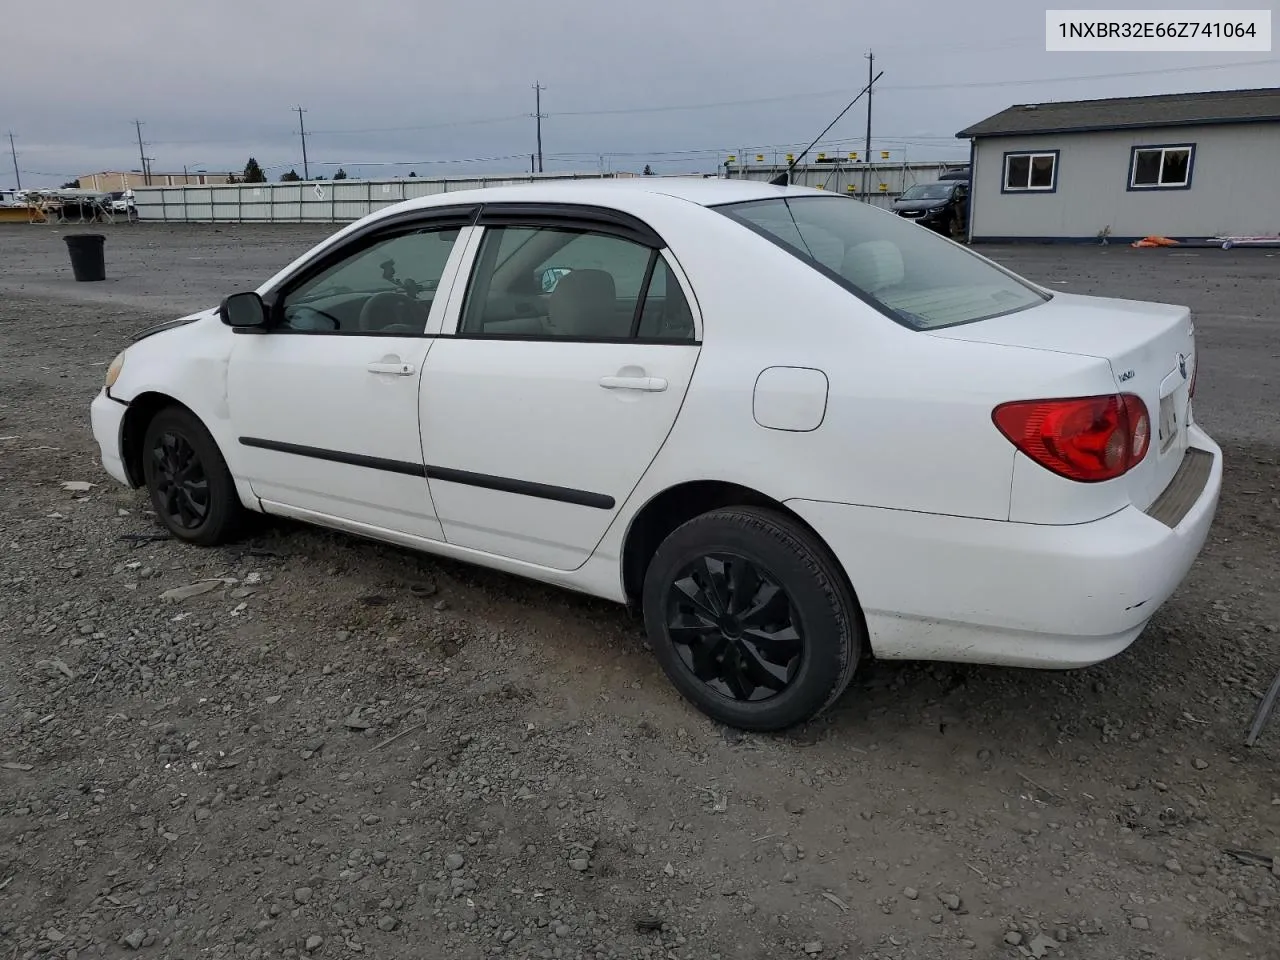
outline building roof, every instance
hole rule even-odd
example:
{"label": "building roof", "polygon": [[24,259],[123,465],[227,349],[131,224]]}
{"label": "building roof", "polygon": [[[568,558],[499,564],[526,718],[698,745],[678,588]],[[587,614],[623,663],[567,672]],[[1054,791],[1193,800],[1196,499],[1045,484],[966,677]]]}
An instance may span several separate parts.
{"label": "building roof", "polygon": [[1280,87],[1133,97],[1014,105],[957,133],[958,138],[992,137],[1027,134],[1085,132],[1192,125],[1245,123],[1263,121],[1280,121]]}
{"label": "building roof", "polygon": [[[198,169],[193,168],[185,173],[182,171],[160,171],[154,170],[150,171],[150,177],[177,177],[202,175],[209,176],[225,176],[230,175],[225,171],[202,168]],[[144,172],[139,170],[117,170],[113,171],[98,171],[80,175],[80,179],[87,179],[95,176],[104,177],[122,176],[139,177],[147,176]]]}

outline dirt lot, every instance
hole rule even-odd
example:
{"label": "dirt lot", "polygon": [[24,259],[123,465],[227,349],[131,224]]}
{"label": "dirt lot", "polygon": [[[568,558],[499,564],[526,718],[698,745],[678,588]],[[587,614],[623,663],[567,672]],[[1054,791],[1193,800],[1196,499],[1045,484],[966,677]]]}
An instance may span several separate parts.
{"label": "dirt lot", "polygon": [[[1280,382],[1280,257],[1273,252],[1052,248],[983,250],[1061,290],[1183,301],[1196,309],[1205,358],[1197,414],[1228,450],[1227,487],[1211,542],[1188,581],[1128,653],[1092,669],[1065,674],[942,665],[876,664],[862,670],[830,718],[787,737],[745,736],[713,726],[679,699],[645,649],[639,624],[620,608],[318,530],[277,523],[241,546],[203,551],[158,539],[143,495],[118,488],[100,471],[86,416],[108,360],[134,330],[262,280],[333,228],[136,226],[108,228],[109,281],[74,285],[58,231],[44,227],[0,228],[0,868],[0,958],[174,957],[711,958],[1261,958],[1280,958],[1280,716],[1251,750],[1242,743],[1258,701],[1280,664],[1280,423],[1275,400]],[[216,590],[168,600],[165,591],[217,577]]]}

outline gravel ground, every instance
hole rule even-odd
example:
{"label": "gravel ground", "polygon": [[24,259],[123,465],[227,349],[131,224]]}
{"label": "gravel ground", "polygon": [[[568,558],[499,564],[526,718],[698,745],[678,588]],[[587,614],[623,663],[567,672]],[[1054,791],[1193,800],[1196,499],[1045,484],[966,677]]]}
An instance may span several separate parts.
{"label": "gravel ground", "polygon": [[1280,716],[1251,750],[1242,738],[1279,661],[1280,418],[1274,413],[1280,338],[1275,306],[1280,257],[1258,251],[1011,248],[982,251],[1064,290],[1182,301],[1196,308],[1205,357],[1197,412],[1228,452],[1226,493],[1208,547],[1186,583],[1128,652],[1090,670],[1060,673],[924,664],[877,664],[863,670],[829,718],[784,737],[747,736],[715,726],[681,701],[644,648],[640,624],[619,608],[513,579],[297,525],[274,522],[237,547],[201,551],[158,538],[144,495],[116,487],[99,467],[86,416],[107,362],[135,329],[265,279],[333,227],[108,227],[109,282],[72,284],[58,230],[21,225],[0,235],[0,801],[0,958],[168,957],[715,958],[1280,958]]}

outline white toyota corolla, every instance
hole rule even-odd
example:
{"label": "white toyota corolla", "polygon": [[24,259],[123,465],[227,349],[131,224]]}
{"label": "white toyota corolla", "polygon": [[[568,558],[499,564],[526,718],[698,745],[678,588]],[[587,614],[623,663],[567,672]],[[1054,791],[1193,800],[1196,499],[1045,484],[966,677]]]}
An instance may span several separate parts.
{"label": "white toyota corolla", "polygon": [[387,207],[337,232],[257,289],[142,334],[112,362],[91,416],[106,471],[127,485],[147,488],[160,519],[178,539],[207,546],[233,538],[250,511],[287,516],[641,606],[651,644],[673,684],[710,717],[744,729],[777,730],[811,718],[837,700],[862,657],[946,660],[1047,668],[1083,667],[1124,651],[1186,575],[1205,540],[1220,496],[1222,452],[1191,416],[1197,358],[1193,322],[1186,307],[1071,295],[1042,288],[953,242],[865,203],[813,190],[728,180],[650,178],[604,184],[541,184],[444,194]]}

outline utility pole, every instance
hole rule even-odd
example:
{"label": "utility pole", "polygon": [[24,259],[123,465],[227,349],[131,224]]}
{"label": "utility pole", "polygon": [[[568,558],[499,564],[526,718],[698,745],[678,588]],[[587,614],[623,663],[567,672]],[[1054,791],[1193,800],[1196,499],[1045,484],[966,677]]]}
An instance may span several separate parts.
{"label": "utility pole", "polygon": [[309,180],[309,173],[306,142],[306,135],[303,117],[306,110],[300,106],[293,109],[298,113],[302,148],[302,155],[304,170],[303,180]]}
{"label": "utility pole", "polygon": [[869,63],[868,76],[866,130],[864,147],[865,151],[864,156],[865,160],[863,173],[862,194],[863,199],[866,199],[868,184],[869,165],[871,161],[871,128],[873,84],[875,79],[874,74],[874,53],[869,50],[865,56]]}
{"label": "utility pole", "polygon": [[535,109],[537,156],[537,172],[543,173],[543,159],[541,125],[541,121],[546,115],[542,114],[540,103],[540,94],[545,88],[537,81],[533,87],[535,91]]}
{"label": "utility pole", "polygon": [[135,120],[140,159],[140,168],[144,178],[144,183],[150,187],[150,175],[147,164],[141,131],[141,120]]}
{"label": "utility pole", "polygon": [[16,182],[16,190],[22,190],[15,145],[14,147],[14,134],[10,131],[8,135],[10,141],[11,151]]}

